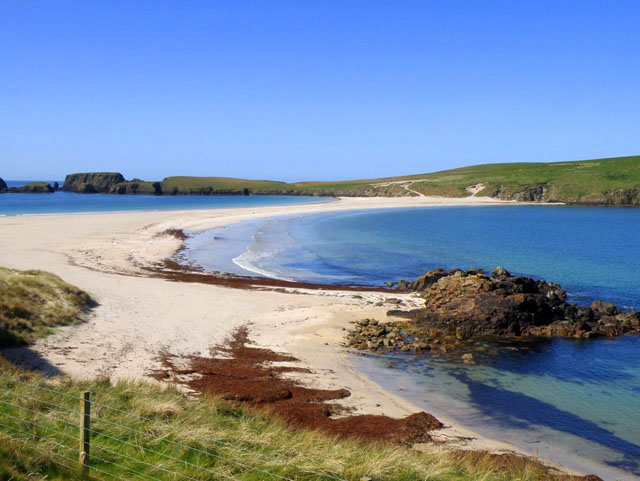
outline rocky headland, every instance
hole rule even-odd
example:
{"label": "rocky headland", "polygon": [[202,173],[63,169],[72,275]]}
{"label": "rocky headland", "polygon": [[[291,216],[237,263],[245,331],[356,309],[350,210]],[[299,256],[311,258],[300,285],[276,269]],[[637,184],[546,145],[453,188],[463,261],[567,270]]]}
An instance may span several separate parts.
{"label": "rocky headland", "polygon": [[348,336],[348,344],[359,349],[414,352],[418,353],[433,350],[446,352],[479,339],[510,340],[559,337],[590,338],[619,336],[640,332],[640,312],[623,312],[612,303],[596,300],[589,307],[566,302],[566,293],[558,284],[514,275],[499,266],[489,276],[479,269],[445,271],[439,268],[425,274],[413,282],[399,281],[399,290],[418,293],[425,301],[425,307],[408,311],[398,310],[388,311],[387,315],[407,320],[383,324],[370,319],[359,322]]}
{"label": "rocky headland", "polygon": [[61,190],[68,192],[83,193],[110,193],[113,187],[120,183],[125,182],[124,177],[119,173],[78,173],[67,175]]}

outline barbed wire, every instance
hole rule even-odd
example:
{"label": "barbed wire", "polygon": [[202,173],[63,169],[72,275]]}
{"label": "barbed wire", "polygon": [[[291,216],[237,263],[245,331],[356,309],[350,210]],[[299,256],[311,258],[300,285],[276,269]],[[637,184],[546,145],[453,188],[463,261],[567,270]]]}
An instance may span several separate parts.
{"label": "barbed wire", "polygon": [[[31,437],[35,437],[35,435],[34,434],[27,431],[24,431],[13,426],[2,423],[0,423],[0,426],[7,428],[20,433],[29,435]],[[39,438],[42,439],[59,447],[70,450],[74,450],[74,448],[62,444],[48,437],[43,437]]]}
{"label": "barbed wire", "polygon": [[[212,442],[216,444],[234,449],[272,461],[299,469],[308,473],[330,478],[339,481],[345,481],[347,480],[331,474],[318,471],[291,463],[275,457],[270,456],[220,440],[203,436],[201,439]],[[136,418],[168,428],[172,430],[189,434],[186,430],[166,423],[132,413],[93,401],[89,401],[91,404],[123,414],[132,417]],[[197,448],[193,448],[183,445],[181,446],[191,449],[198,450]],[[203,453],[207,454],[206,452],[202,451]]]}
{"label": "barbed wire", "polygon": [[[201,439],[215,444],[247,453],[269,461],[292,467],[308,473],[338,481],[346,481],[345,479],[334,475],[302,466],[240,446],[217,439],[203,436]],[[240,466],[253,471],[257,471],[287,481],[294,481],[290,478],[273,473],[254,466],[248,465],[239,461],[233,460],[174,441],[147,433],[142,433],[146,436],[169,443]],[[173,425],[139,415],[95,401],[89,400],[90,404],[150,423],[164,427],[174,431],[188,433],[188,431]],[[85,398],[64,392],[0,375],[0,379],[34,388],[79,401],[83,401]],[[149,449],[142,446],[135,445],[94,430],[89,430],[99,435],[152,452],[186,464],[192,464]],[[62,406],[2,388],[4,392],[11,392],[17,396],[21,396],[53,406],[73,414],[73,411]],[[95,418],[101,421],[138,433],[140,432],[124,425],[101,418]],[[41,415],[41,413],[16,405],[5,403],[13,407],[18,407]],[[80,429],[80,426],[58,419],[59,421]],[[45,429],[52,430],[45,426],[37,425]],[[199,469],[204,468],[193,465]],[[222,473],[211,473],[217,475]],[[67,435],[57,432],[58,434]]]}
{"label": "barbed wire", "polygon": [[[257,471],[285,481],[295,481],[291,478],[270,472],[258,467],[250,465],[212,453],[156,436],[147,433],[143,433],[144,435],[154,439],[173,444],[186,449],[201,453],[214,458],[242,467],[251,471]],[[99,436],[139,449],[191,466],[208,471],[212,474],[217,475],[221,473],[216,473],[202,466],[195,465],[186,461],[160,452],[144,446],[138,445],[104,433],[91,428],[82,428],[78,425],[55,417],[51,417],[55,420],[79,429],[84,429]],[[13,408],[21,409],[36,414],[44,414],[23,406],[19,406],[0,400],[1,403]],[[139,431],[121,424],[108,421],[110,424],[115,425],[135,433],[139,435]],[[26,395],[24,397],[35,400],[40,400]],[[73,411],[64,408],[65,412],[74,413]],[[20,393],[15,393],[18,397],[22,397]],[[47,428],[44,426],[38,425],[38,426]],[[95,418],[97,419],[106,420],[99,418]],[[124,457],[129,457],[123,454]],[[136,458],[129,458],[134,460]]]}
{"label": "barbed wire", "polygon": [[3,413],[3,416],[11,418],[23,423],[25,423],[45,429],[54,433],[77,441],[77,437],[68,434],[63,432],[57,431],[41,424],[30,421],[5,413]]}
{"label": "barbed wire", "polygon": [[52,402],[43,400],[43,399],[31,397],[23,393],[21,393],[0,387],[0,391],[3,391],[12,395],[15,396],[31,400],[31,401],[35,401],[55,407],[61,410],[73,414],[77,412],[73,410]]}
{"label": "barbed wire", "polygon": [[[110,464],[129,471],[141,476],[145,477],[153,481],[161,481],[156,478],[150,475],[143,473],[132,468],[121,465],[113,461],[107,460],[98,456],[94,454],[90,454],[90,459],[94,459],[102,462]],[[178,474],[171,471],[165,470],[171,475]],[[148,465],[154,467],[154,466],[147,463],[142,463]],[[141,461],[133,459],[137,462],[141,462]],[[93,465],[92,467],[89,469],[93,469]]]}
{"label": "barbed wire", "polygon": [[[27,445],[31,448],[52,456],[57,456],[66,460],[70,461],[74,464],[77,463],[77,460],[61,454],[48,450],[45,451],[44,449],[34,444],[28,440],[5,433],[0,433],[0,435]],[[51,461],[63,467],[68,470],[73,472],[77,469],[52,458]],[[18,432],[32,436],[32,434],[21,430],[16,429],[10,426],[0,423],[1,424],[6,427],[13,429]],[[128,481],[122,478],[120,478],[124,481]]]}

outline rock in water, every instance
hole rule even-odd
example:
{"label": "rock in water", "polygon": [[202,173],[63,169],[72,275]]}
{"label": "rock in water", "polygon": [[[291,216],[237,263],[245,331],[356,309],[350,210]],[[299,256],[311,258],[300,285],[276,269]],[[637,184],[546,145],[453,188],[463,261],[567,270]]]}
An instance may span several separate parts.
{"label": "rock in water", "polygon": [[7,190],[12,193],[23,193],[40,194],[53,193],[54,191],[53,187],[49,184],[45,182],[34,182],[18,187],[12,187]]}
{"label": "rock in water", "polygon": [[589,307],[566,303],[566,292],[557,284],[525,277],[513,276],[505,268],[497,267],[489,277],[476,268],[464,272],[458,269],[447,272],[441,269],[436,269],[409,283],[399,283],[405,290],[418,292],[425,300],[425,308],[411,311],[389,311],[389,315],[411,319],[414,327],[420,330],[441,332],[461,339],[473,337],[525,337],[538,336],[551,337],[558,336],[579,337],[614,336],[637,332],[640,325],[640,313],[632,312],[623,313],[612,303],[597,300]]}
{"label": "rock in water", "polygon": [[124,177],[119,173],[79,173],[67,175],[61,190],[69,192],[84,193],[109,193],[115,185],[125,181]]}
{"label": "rock in water", "polygon": [[3,192],[7,190],[7,185],[3,179],[1,177],[0,180],[0,192]]}

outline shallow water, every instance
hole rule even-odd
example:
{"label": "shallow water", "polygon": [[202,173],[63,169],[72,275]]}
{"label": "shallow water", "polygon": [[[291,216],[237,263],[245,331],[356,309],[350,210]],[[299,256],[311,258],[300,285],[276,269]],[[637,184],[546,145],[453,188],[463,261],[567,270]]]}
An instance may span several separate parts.
{"label": "shallow water", "polygon": [[[0,216],[7,215],[37,215],[79,213],[179,210],[204,209],[213,209],[239,207],[254,207],[274,205],[285,205],[306,203],[325,202],[330,199],[317,197],[295,196],[165,196],[139,195],[89,194],[78,194],[59,191],[51,194],[28,194],[8,193],[0,194]],[[8,187],[15,187],[29,183],[29,181],[7,181]]]}
{"label": "shallow water", "polygon": [[[435,267],[483,268],[489,271],[500,264],[511,272],[557,282],[567,289],[570,301],[588,305],[596,298],[609,300],[627,309],[640,310],[640,209],[548,206],[503,206],[495,207],[444,207],[351,212],[278,218],[235,225],[200,234],[201,252],[188,253],[190,260],[210,269],[318,282],[372,284],[414,278]],[[416,361],[405,355],[378,355],[354,356],[354,363],[373,380],[422,406],[426,410],[458,422],[489,437],[511,442],[534,454],[611,479],[640,478],[640,335],[612,340],[578,341],[558,339],[517,348],[504,347],[479,358],[476,366],[426,356]],[[626,474],[606,470],[610,468],[622,469]],[[212,250],[211,236],[218,236]]]}

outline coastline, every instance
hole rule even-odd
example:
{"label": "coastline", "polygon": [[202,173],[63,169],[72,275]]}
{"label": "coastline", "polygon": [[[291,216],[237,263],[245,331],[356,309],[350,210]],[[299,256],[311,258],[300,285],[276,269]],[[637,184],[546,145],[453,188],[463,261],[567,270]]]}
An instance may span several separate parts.
{"label": "coastline", "polygon": [[[385,318],[387,297],[401,298],[408,306],[418,301],[409,294],[336,290],[310,290],[299,286],[271,288],[263,286],[250,292],[198,283],[178,283],[148,276],[144,268],[155,267],[181,247],[181,239],[161,234],[170,229],[205,230],[246,220],[289,214],[403,207],[496,205],[517,203],[479,198],[349,198],[327,203],[188,211],[148,211],[132,213],[102,213],[86,218],[87,223],[79,223],[76,215],[12,216],[0,218],[0,264],[8,267],[48,270],[94,294],[100,304],[89,322],[79,327],[67,328],[33,346],[12,351],[11,357],[51,373],[62,373],[77,377],[109,376],[112,380],[120,378],[148,379],[147,374],[156,367],[158,352],[165,350],[179,355],[206,354],[211,346],[221,343],[233,329],[248,324],[251,338],[259,346],[291,354],[313,373],[300,375],[303,381],[319,388],[348,388],[353,394],[345,403],[357,413],[382,414],[398,417],[421,411],[420,407],[382,388],[354,368],[347,351],[339,346],[343,336],[342,328],[362,317]],[[435,434],[454,447],[531,455],[508,444],[491,441],[459,425]],[[188,318],[191,329],[185,333],[184,323]]]}

